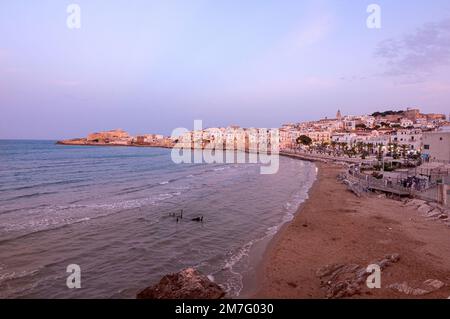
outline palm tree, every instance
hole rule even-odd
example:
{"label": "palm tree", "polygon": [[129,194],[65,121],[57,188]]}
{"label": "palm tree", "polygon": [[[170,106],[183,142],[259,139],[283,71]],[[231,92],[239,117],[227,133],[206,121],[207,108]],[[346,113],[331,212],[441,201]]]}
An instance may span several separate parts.
{"label": "palm tree", "polygon": [[359,141],[358,143],[357,141],[356,148],[356,149],[358,153],[362,153],[363,149],[365,145],[363,142]]}
{"label": "palm tree", "polygon": [[395,142],[392,146],[392,155],[394,159],[398,159],[399,158],[398,149],[398,144],[396,143]]}
{"label": "palm tree", "polygon": [[383,158],[383,144],[380,143],[376,146],[378,146],[377,157],[377,159],[381,162]]}
{"label": "palm tree", "polygon": [[402,148],[402,155],[405,160],[407,156],[407,145],[402,145],[401,150]]}
{"label": "palm tree", "polygon": [[368,142],[367,147],[369,154],[373,154],[374,146],[374,144],[373,143],[369,143]]}

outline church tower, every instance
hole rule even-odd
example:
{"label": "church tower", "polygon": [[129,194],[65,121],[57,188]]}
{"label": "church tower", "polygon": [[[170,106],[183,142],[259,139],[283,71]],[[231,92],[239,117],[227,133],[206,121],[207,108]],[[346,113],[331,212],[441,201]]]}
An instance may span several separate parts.
{"label": "church tower", "polygon": [[340,121],[342,118],[341,112],[342,111],[338,110],[336,116],[336,118]]}

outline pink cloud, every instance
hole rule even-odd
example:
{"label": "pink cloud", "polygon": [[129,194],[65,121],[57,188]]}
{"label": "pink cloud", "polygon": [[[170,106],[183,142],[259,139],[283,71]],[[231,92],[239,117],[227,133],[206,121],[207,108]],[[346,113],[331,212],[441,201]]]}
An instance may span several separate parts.
{"label": "pink cloud", "polygon": [[443,66],[449,64],[450,60],[450,18],[439,22],[426,24],[412,32],[399,38],[393,38],[385,40],[379,44],[375,52],[375,56],[383,60],[386,65],[385,75],[409,77],[417,81],[432,73]]}

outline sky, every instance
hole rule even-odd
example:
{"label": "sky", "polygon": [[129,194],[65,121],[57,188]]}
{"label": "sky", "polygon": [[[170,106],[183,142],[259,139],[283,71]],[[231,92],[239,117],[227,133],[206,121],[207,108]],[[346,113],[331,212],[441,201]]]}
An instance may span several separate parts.
{"label": "sky", "polygon": [[[170,134],[177,127],[193,128],[194,120],[203,120],[203,127],[234,126],[275,128],[283,124],[335,116],[338,109],[344,114],[363,114],[381,110],[418,107],[425,112],[450,113],[450,4],[448,0],[372,1],[354,0],[163,0],[159,1],[121,0],[5,0],[0,2],[0,139],[59,139],[86,136],[89,132],[122,128],[133,134],[154,133]],[[72,29],[67,27],[67,6],[73,3],[80,6],[81,29]],[[381,28],[367,28],[367,6],[377,3],[381,9]]]}

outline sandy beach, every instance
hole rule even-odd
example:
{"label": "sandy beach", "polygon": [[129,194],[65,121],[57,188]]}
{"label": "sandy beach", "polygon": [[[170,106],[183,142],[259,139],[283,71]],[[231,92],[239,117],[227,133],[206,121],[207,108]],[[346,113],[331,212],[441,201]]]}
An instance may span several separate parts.
{"label": "sandy beach", "polygon": [[[327,298],[327,291],[317,274],[318,269],[335,264],[366,266],[387,255],[398,254],[401,258],[381,272],[381,289],[368,289],[364,282],[361,288],[352,298],[448,298],[450,294],[450,228],[441,222],[428,220],[418,214],[417,209],[406,207],[399,201],[371,196],[358,198],[336,180],[337,175],[342,171],[342,167],[327,164],[317,163],[319,171],[317,180],[309,192],[309,198],[299,209],[294,220],[283,228],[274,238],[266,251],[258,272],[259,282],[255,298]],[[394,284],[415,289],[423,286],[423,282],[430,279],[440,281],[444,286],[430,293],[418,295],[398,291],[389,286]]]}

